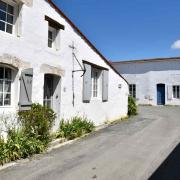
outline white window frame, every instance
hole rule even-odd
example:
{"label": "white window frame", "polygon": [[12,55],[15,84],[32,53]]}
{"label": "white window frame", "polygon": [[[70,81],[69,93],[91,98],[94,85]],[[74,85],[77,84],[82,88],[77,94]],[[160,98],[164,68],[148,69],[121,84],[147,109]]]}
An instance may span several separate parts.
{"label": "white window frame", "polygon": [[[4,0],[0,0],[3,2],[7,4],[8,5],[12,6],[14,8],[13,19],[13,24],[7,22],[7,19],[6,21],[0,20],[1,21],[5,23],[5,31],[1,30],[0,29],[0,33],[4,33],[10,35],[14,35],[15,33],[16,25],[15,24],[15,20],[17,17],[18,11],[17,13],[18,9],[17,11],[18,6],[17,8],[17,3],[11,0],[5,0],[7,1]],[[12,33],[10,33],[6,32],[6,25],[8,24],[12,25]],[[8,13],[10,16],[10,12],[9,14],[6,9],[6,11],[1,10],[1,11],[6,13],[6,17]]]}
{"label": "white window frame", "polygon": [[136,99],[136,84],[129,84],[129,95]]}
{"label": "white window frame", "polygon": [[173,98],[176,99],[180,99],[180,85],[173,85],[172,88],[173,94]]}
{"label": "white window frame", "polygon": [[92,73],[91,77],[92,81],[92,99],[100,99],[102,96],[102,71],[100,69],[94,68],[92,66]]}
{"label": "white window frame", "polygon": [[[3,94],[2,101],[2,105],[0,105],[0,108],[5,107],[11,107],[12,105],[12,81],[13,71],[10,67],[6,66],[2,66],[2,64],[0,67],[3,68],[3,79],[0,79],[0,81],[3,81],[3,91],[1,92],[0,90],[0,94]],[[4,105],[5,100],[4,96],[5,94],[9,94],[10,96],[10,104],[8,105]],[[10,79],[6,79],[5,76],[5,69],[10,69],[11,71],[11,78]],[[5,92],[5,84],[6,82],[10,82],[10,92]]]}

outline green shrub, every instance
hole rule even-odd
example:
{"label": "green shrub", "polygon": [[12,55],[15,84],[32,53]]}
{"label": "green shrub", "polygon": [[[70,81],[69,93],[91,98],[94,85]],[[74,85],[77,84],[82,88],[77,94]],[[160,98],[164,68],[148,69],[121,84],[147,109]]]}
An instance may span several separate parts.
{"label": "green shrub", "polygon": [[19,119],[19,120],[21,123],[25,134],[27,134],[31,137],[33,137],[41,141],[46,145],[50,142],[51,139],[50,132],[54,123],[56,116],[56,115],[53,110],[47,107],[43,106],[39,104],[34,104],[33,103],[32,108],[30,111],[26,111],[20,112],[18,113]]}
{"label": "green shrub", "polygon": [[69,140],[71,140],[75,138],[79,137],[85,134],[92,132],[95,128],[94,124],[86,118],[82,117],[81,117],[76,116],[71,119],[66,121],[64,119],[60,122],[59,135],[59,136],[64,137]]}
{"label": "green shrub", "polygon": [[9,129],[8,132],[7,141],[5,142],[1,137],[0,144],[0,164],[4,165],[3,164],[8,162],[17,160],[21,158],[26,158],[34,154],[37,154],[43,152],[45,149],[44,143],[37,139],[33,137],[30,137],[21,130],[12,128],[13,129]]}
{"label": "green shrub", "polygon": [[137,115],[137,107],[135,99],[131,96],[129,96],[128,99],[128,114],[129,116],[136,115]]}

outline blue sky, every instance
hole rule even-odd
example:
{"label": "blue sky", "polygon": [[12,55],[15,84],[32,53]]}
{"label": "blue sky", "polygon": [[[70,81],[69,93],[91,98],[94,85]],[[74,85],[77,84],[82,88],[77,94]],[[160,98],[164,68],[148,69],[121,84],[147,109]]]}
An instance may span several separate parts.
{"label": "blue sky", "polygon": [[106,58],[113,61],[137,59],[180,56],[180,32],[180,0],[104,0],[53,0],[60,8],[79,28]]}

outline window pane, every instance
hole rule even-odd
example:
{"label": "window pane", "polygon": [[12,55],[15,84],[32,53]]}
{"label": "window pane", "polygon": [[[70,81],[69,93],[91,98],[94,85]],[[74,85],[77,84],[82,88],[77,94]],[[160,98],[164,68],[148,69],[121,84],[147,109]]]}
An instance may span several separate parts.
{"label": "window pane", "polygon": [[11,24],[13,24],[13,16],[11,15],[7,15],[7,22]]}
{"label": "window pane", "polygon": [[179,98],[179,86],[177,86],[177,98]]}
{"label": "window pane", "polygon": [[2,94],[3,90],[3,80],[0,80],[0,91]]}
{"label": "window pane", "polygon": [[0,93],[0,106],[3,106],[3,95],[4,94]]}
{"label": "window pane", "polygon": [[5,68],[5,79],[11,80],[11,69],[9,68]]}
{"label": "window pane", "polygon": [[6,93],[10,93],[11,91],[11,82],[9,81],[5,81],[5,85],[4,92]]}
{"label": "window pane", "polygon": [[6,11],[6,5],[8,5],[4,2],[0,0],[0,9]]}
{"label": "window pane", "polygon": [[48,31],[48,39],[51,39],[52,41],[53,33],[50,31]]}
{"label": "window pane", "polygon": [[7,12],[11,14],[14,14],[14,10],[13,6],[9,5],[8,4],[8,8]]}
{"label": "window pane", "polygon": [[5,31],[5,23],[1,21],[0,22],[0,29],[1,31]]}
{"label": "window pane", "polygon": [[0,10],[0,20],[6,21],[6,13]]}
{"label": "window pane", "polygon": [[6,32],[12,34],[12,32],[13,26],[9,24],[7,24],[6,28]]}
{"label": "window pane", "polygon": [[0,67],[0,79],[3,79],[4,77],[4,68],[2,67]]}
{"label": "window pane", "polygon": [[9,94],[4,94],[4,106],[10,105],[11,103],[11,95]]}
{"label": "window pane", "polygon": [[48,40],[48,47],[52,48],[52,40]]}

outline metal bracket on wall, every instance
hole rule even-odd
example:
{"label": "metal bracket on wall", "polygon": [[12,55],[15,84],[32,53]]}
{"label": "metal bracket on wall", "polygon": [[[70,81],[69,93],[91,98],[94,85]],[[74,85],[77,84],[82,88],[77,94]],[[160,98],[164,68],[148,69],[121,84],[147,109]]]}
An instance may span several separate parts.
{"label": "metal bracket on wall", "polygon": [[84,73],[80,76],[83,77],[86,71],[86,69],[83,63],[83,66],[81,65],[74,52],[73,55],[75,59],[79,65],[81,69],[79,70],[73,70],[72,73],[78,72],[82,72]]}

